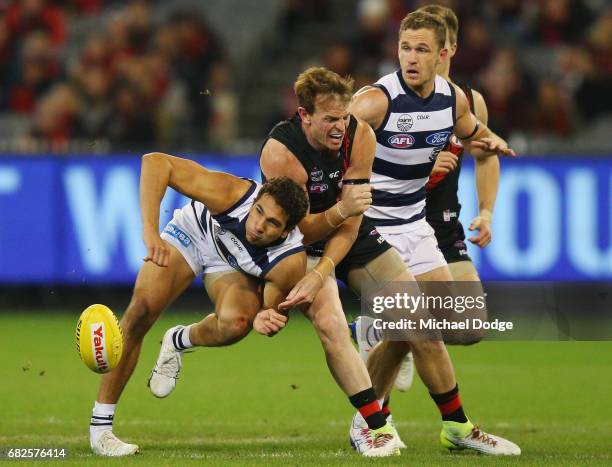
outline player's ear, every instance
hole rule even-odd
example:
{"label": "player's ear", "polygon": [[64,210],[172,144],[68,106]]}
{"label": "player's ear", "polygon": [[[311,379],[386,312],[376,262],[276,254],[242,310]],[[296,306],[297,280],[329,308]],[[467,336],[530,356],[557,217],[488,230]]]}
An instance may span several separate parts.
{"label": "player's ear", "polygon": [[440,64],[447,56],[449,52],[449,50],[445,47],[441,49],[439,54],[437,64]]}
{"label": "player's ear", "polygon": [[305,108],[300,106],[297,110],[300,117],[302,121],[308,124],[310,124],[310,115],[306,109]]}
{"label": "player's ear", "polygon": [[286,239],[290,232],[291,231],[285,230],[284,230],[281,235],[280,237],[283,239]]}

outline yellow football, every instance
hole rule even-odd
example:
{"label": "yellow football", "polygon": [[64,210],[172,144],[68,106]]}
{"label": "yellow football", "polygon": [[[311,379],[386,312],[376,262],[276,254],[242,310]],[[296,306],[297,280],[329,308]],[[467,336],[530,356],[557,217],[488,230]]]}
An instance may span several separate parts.
{"label": "yellow football", "polygon": [[122,330],[116,317],[106,305],[94,304],[85,309],[79,318],[76,329],[76,347],[80,357],[87,367],[97,373],[107,373],[117,366],[122,356],[123,340]]}

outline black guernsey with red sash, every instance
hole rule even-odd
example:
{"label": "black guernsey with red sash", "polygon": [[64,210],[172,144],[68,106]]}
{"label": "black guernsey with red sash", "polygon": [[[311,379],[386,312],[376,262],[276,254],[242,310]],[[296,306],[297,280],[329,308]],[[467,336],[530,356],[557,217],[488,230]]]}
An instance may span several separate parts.
{"label": "black guernsey with red sash", "polygon": [[[350,163],[357,122],[356,118],[351,115],[341,148],[336,154],[332,154],[328,151],[318,151],[310,145],[302,129],[301,119],[297,113],[291,119],[280,122],[271,130],[266,140],[271,138],[280,142],[295,156],[304,168],[308,177],[306,184],[310,206],[310,213],[314,214],[323,212],[336,204],[341,195],[343,177]],[[364,264],[375,258],[391,247],[380,235],[373,224],[367,218],[363,217],[359,229],[357,239],[336,271],[340,278],[352,267]],[[306,246],[307,254],[313,256],[322,256],[325,244],[324,240]],[[265,176],[262,172],[262,179],[265,183]]]}

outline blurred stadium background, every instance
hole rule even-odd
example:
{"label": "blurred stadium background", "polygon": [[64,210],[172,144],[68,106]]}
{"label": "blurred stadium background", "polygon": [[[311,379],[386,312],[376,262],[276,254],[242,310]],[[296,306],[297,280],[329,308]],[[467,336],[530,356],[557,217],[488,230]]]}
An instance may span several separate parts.
{"label": "blurred stadium background", "polygon": [[[63,442],[66,431],[83,436],[65,441],[86,453],[86,421],[97,380],[93,376],[68,391],[76,404],[30,404],[39,386],[27,364],[48,368],[48,383],[58,356],[66,359],[47,389],[60,391],[74,373],[85,376],[71,346],[72,327],[80,311],[92,302],[104,302],[121,314],[144,253],[138,207],[139,156],[153,150],[192,157],[209,167],[259,179],[257,152],[271,125],[292,114],[296,106],[291,86],[298,72],[317,63],[355,78],[357,89],[396,68],[396,31],[405,13],[428,3],[442,3],[456,10],[460,21],[459,46],[450,75],[480,90],[488,103],[490,126],[507,139],[522,157],[502,160],[502,175],[494,223],[494,241],[485,251],[469,250],[484,280],[612,281],[612,8],[607,0],[450,0],[443,2],[388,0],[208,0],[204,1],[0,0],[0,299],[2,380],[6,382],[0,401],[14,401],[0,425],[0,447],[16,442],[31,444],[43,431],[48,445]],[[580,421],[595,429],[571,433],[577,444],[602,447],[611,434],[609,409],[602,408],[596,419],[578,416],[580,400],[604,398],[610,367],[609,344],[589,347],[525,347],[519,352],[486,342],[473,350],[458,349],[458,371],[472,379],[464,384],[487,419],[509,420],[526,407],[482,402],[497,390],[504,401],[528,399],[529,414],[509,431],[521,443],[528,442],[524,429],[550,431],[538,452],[547,458],[547,446]],[[292,356],[294,338],[308,340],[312,353],[295,355],[295,365],[308,365],[302,376],[334,403],[330,438],[313,435],[331,457],[337,447],[331,438],[345,435],[343,400],[326,372],[316,342],[301,323],[276,348],[268,343],[259,355],[251,336],[242,350],[229,350],[228,368],[238,368],[247,351],[266,359]],[[469,221],[477,210],[472,166],[468,156],[461,177],[462,220]],[[409,397],[412,428],[436,426],[423,388]],[[201,288],[195,286],[175,308],[193,311],[185,316],[194,321],[208,306]],[[157,350],[156,340],[175,319],[170,315],[152,333],[137,378],[144,379]],[[156,404],[135,400],[147,390],[139,383],[124,406],[133,420]],[[294,386],[290,369],[276,361],[264,375]],[[162,207],[164,224],[185,200],[169,190]],[[527,367],[541,378],[499,389],[494,381],[520,378]],[[224,426],[237,440],[224,446],[230,452],[239,444],[244,425]],[[543,410],[553,397],[571,401],[560,413]],[[231,402],[218,401],[211,415],[222,418],[233,408]],[[50,355],[38,339],[54,329]],[[256,437],[262,425],[246,417],[247,432]],[[227,389],[219,383],[211,388],[197,387],[212,397]],[[320,412],[298,412],[313,428]],[[562,389],[538,391],[550,381],[563,381]],[[577,458],[552,456],[549,460],[572,465]],[[68,422],[54,420],[56,410],[67,410]],[[417,460],[428,463],[427,448],[419,447]],[[278,414],[295,411],[295,405],[281,405]],[[507,372],[496,364],[512,355]],[[127,424],[127,431],[135,437],[142,427]],[[590,394],[583,393],[582,381],[593,381]],[[283,440],[284,449],[295,449],[295,440]],[[484,361],[470,365],[482,347]],[[161,440],[149,431],[149,444],[157,445]],[[356,308],[355,299],[346,296],[347,308]],[[225,371],[200,364],[199,371]],[[202,429],[198,424],[184,428],[190,433]],[[490,382],[478,380],[484,372],[492,376]],[[434,442],[417,433],[416,442]],[[21,322],[33,333],[22,333]],[[216,460],[234,459],[227,453]],[[536,362],[529,348],[541,356]],[[225,443],[220,435],[211,442]],[[306,397],[300,406],[311,407]]]}
{"label": "blurred stadium background", "polygon": [[[154,149],[194,157],[209,166],[258,179],[256,154],[269,128],[297,108],[291,86],[296,75],[307,66],[321,63],[338,72],[355,76],[359,88],[395,68],[397,24],[406,13],[428,2],[392,0],[332,0],[184,1],[23,0],[0,2],[0,214],[4,228],[0,232],[0,283],[4,288],[15,285],[130,285],[142,258],[137,188],[140,155]],[[498,0],[489,2],[447,1],[460,17],[459,47],[450,75],[479,89],[488,101],[490,126],[510,141],[521,157],[515,160],[504,160],[494,226],[495,240],[485,251],[470,250],[485,280],[612,280],[612,6],[601,0]],[[467,158],[460,191],[463,204],[462,218],[469,221],[476,211],[472,166]],[[170,192],[165,199],[163,224],[183,201]]]}

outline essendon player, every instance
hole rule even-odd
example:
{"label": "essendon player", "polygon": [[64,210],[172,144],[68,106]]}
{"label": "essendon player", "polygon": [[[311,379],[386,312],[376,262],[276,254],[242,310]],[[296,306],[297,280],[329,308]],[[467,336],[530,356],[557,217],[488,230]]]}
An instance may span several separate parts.
{"label": "essendon player", "polygon": [[[448,264],[453,278],[459,281],[479,281],[479,276],[467,252],[464,229],[459,219],[461,206],[457,194],[459,177],[464,148],[461,142],[453,135],[444,150],[439,154],[431,176],[427,185],[426,210],[427,221],[434,229],[438,244]],[[473,219],[469,227],[470,231],[478,230],[478,234],[467,240],[482,248],[486,247],[490,242],[492,237],[491,222],[498,186],[500,166],[497,154],[482,158],[475,158],[475,170],[477,191],[479,203],[479,215]],[[458,18],[450,8],[438,5],[428,5],[419,10],[437,15],[445,21],[447,29],[446,47],[449,52],[446,59],[438,66],[437,73],[449,81],[450,62],[457,49]],[[466,85],[460,85],[468,99],[471,110],[482,123],[487,124],[488,117],[486,104],[481,94]]]}

